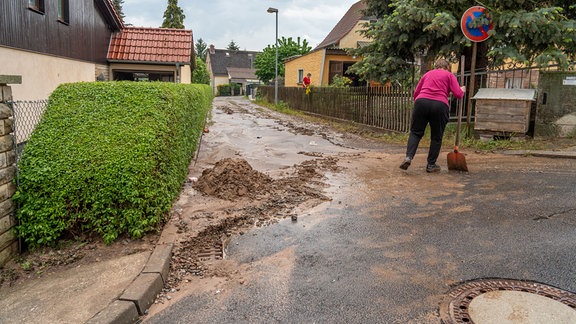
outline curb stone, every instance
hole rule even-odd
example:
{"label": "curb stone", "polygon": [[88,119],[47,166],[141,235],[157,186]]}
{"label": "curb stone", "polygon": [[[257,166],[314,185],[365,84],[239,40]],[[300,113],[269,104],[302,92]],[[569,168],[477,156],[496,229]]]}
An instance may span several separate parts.
{"label": "curb stone", "polygon": [[553,151],[539,150],[535,151],[527,150],[517,150],[513,151],[503,151],[502,154],[509,155],[527,155],[539,157],[560,158],[567,158],[576,159],[576,151]]}
{"label": "curb stone", "polygon": [[90,324],[115,324],[136,323],[139,318],[139,314],[137,310],[136,306],[133,302],[129,301],[116,300],[88,321],[85,323]]}
{"label": "curb stone", "polygon": [[156,297],[162,290],[168,277],[173,244],[160,244],[155,247],[140,275],[127,287],[120,297],[90,319],[85,323],[92,324],[116,324],[137,323],[139,320],[139,316],[145,315],[149,307],[153,304]]}
{"label": "curb stone", "polygon": [[145,315],[148,309],[153,303],[157,294],[163,289],[163,283],[161,275],[157,273],[141,273],[124,292],[120,297],[119,300],[131,301],[135,303],[137,310],[140,315]]}

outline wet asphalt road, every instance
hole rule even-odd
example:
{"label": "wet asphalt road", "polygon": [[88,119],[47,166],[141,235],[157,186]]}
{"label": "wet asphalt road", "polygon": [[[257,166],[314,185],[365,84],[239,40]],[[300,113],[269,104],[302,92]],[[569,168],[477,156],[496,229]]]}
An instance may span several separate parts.
{"label": "wet asphalt road", "polygon": [[[576,292],[576,162],[550,159],[535,165],[521,159],[509,168],[478,168],[469,175],[410,173],[394,170],[382,171],[382,165],[366,160],[366,170],[327,175],[333,200],[299,215],[297,223],[287,219],[268,227],[254,229],[244,235],[233,238],[227,249],[227,258],[248,266],[250,274],[242,284],[231,284],[222,291],[184,298],[148,321],[154,323],[439,323],[438,308],[450,289],[462,282],[480,278],[506,278],[537,281],[569,291]],[[396,182],[390,181],[390,173],[401,179]],[[418,187],[412,183],[422,181]]]}

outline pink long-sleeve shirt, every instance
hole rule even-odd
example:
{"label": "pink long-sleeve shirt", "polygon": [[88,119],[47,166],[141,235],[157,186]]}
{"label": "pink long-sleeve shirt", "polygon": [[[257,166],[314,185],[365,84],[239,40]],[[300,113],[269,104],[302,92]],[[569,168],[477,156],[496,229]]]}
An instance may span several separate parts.
{"label": "pink long-sleeve shirt", "polygon": [[448,97],[450,92],[459,99],[463,97],[464,93],[461,89],[457,79],[453,73],[443,69],[435,69],[429,71],[423,75],[414,92],[414,100],[422,98],[430,99],[440,101],[446,103],[448,106]]}

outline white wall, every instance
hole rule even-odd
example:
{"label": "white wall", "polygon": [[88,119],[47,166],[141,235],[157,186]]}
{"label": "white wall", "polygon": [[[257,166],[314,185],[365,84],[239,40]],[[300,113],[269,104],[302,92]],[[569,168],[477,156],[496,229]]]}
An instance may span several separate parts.
{"label": "white wall", "polygon": [[228,77],[215,77],[213,86],[214,94],[216,95],[218,91],[218,86],[221,85],[227,85],[229,84],[229,80]]}
{"label": "white wall", "polygon": [[47,99],[54,89],[60,84],[65,83],[85,81],[95,81],[95,64],[69,59],[67,59],[3,47],[0,47],[0,74],[5,75],[22,75],[22,84],[18,85],[11,85],[14,100],[38,100]]}

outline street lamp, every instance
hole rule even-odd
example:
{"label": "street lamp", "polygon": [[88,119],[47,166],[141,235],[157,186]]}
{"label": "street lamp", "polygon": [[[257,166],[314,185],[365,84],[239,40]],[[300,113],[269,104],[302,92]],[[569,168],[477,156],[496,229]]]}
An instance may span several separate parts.
{"label": "street lamp", "polygon": [[275,105],[279,104],[278,103],[278,9],[270,7],[267,10],[268,13],[275,13],[276,17],[276,41],[275,45],[276,49],[275,70]]}

